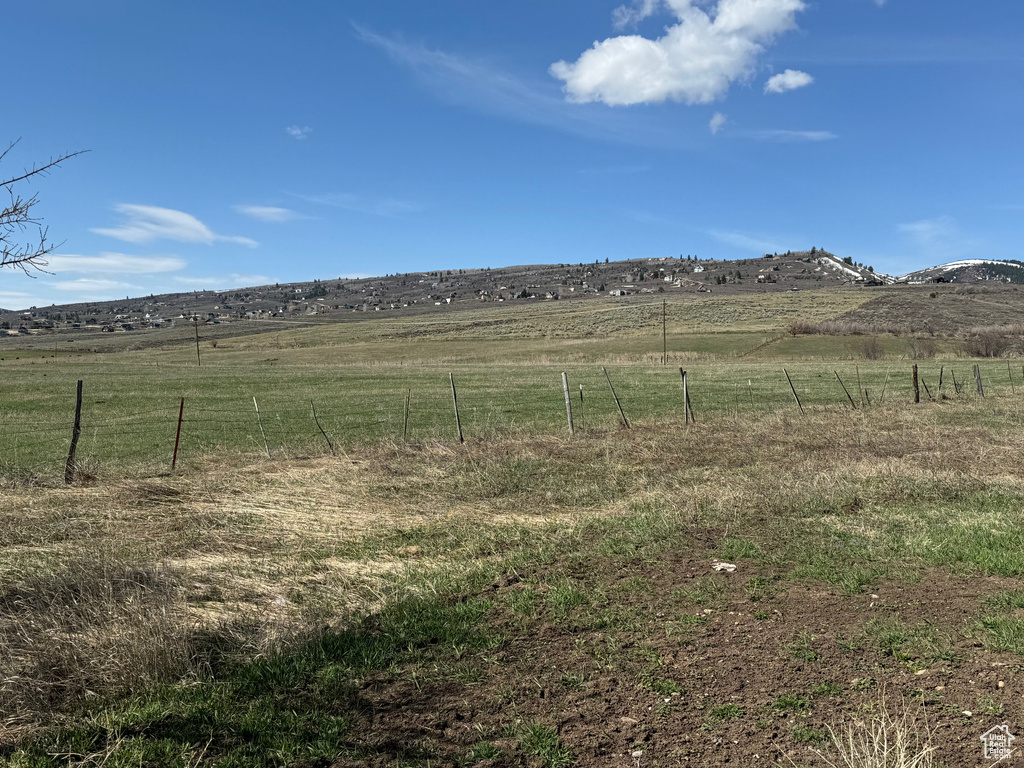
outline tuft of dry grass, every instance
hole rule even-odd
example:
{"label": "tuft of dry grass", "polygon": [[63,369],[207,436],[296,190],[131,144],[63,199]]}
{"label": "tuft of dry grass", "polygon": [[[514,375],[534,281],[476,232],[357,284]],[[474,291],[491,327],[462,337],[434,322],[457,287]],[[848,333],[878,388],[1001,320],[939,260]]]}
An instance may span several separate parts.
{"label": "tuft of dry grass", "polygon": [[839,727],[828,726],[835,757],[822,755],[823,761],[831,768],[931,768],[935,763],[934,754],[937,748],[933,743],[933,733],[926,718],[920,712],[914,712],[903,703],[897,706],[883,698],[876,713],[866,721],[855,721]]}

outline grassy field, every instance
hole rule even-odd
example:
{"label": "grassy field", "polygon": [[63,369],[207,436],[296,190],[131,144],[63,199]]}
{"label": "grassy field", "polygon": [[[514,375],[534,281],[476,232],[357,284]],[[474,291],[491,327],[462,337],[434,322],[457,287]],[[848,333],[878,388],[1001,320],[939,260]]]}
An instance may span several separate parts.
{"label": "grassy field", "polygon": [[[936,399],[913,405],[904,338],[881,337],[882,359],[862,356],[863,337],[804,337],[785,334],[789,307],[773,303],[774,321],[758,317],[761,307],[732,308],[706,329],[669,325],[670,364],[660,365],[660,307],[643,309],[593,338],[559,337],[553,328],[586,321],[545,305],[516,316],[501,336],[448,322],[416,336],[414,324],[342,326],[219,340],[197,368],[187,347],[76,356],[5,348],[0,362],[10,394],[0,406],[0,765],[536,766],[827,765],[842,761],[830,729],[905,728],[943,766],[983,765],[978,737],[993,725],[1021,723],[1024,712],[1024,529],[1021,525],[1024,385],[1018,363],[953,357],[954,341],[940,338],[937,359],[915,361]],[[60,483],[77,378],[86,381],[80,473],[72,487]],[[560,376],[584,387],[583,430],[568,436]],[[793,294],[819,320],[850,310],[843,301]],[[186,398],[182,462],[172,475],[169,464],[179,398]],[[697,424],[684,425],[678,367],[687,369]],[[457,382],[466,445],[456,439],[448,372]],[[601,367],[606,365],[633,429],[622,428]],[[332,456],[311,418],[310,399],[338,450]],[[267,459],[251,397],[258,398],[272,457]],[[973,363],[980,363],[987,396],[973,395]],[[405,395],[412,391],[408,440],[402,441]],[[788,370],[805,408],[799,411],[782,370]],[[858,407],[852,410],[833,372],[838,371]],[[733,573],[712,568],[718,559],[737,565]]]}

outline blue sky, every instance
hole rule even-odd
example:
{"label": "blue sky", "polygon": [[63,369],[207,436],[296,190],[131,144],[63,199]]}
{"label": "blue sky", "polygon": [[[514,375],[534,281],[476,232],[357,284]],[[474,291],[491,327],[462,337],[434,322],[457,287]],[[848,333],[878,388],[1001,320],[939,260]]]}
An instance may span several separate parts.
{"label": "blue sky", "polygon": [[35,0],[5,7],[7,61],[18,65],[5,87],[0,141],[21,140],[0,167],[3,179],[63,151],[89,149],[25,191],[39,192],[38,212],[62,246],[47,274],[31,279],[9,269],[0,274],[0,306],[13,308],[163,292],[432,269],[687,255],[732,258],[817,246],[895,274],[960,257],[1020,258],[1024,207],[1024,4],[1016,0],[691,0],[569,1],[377,0],[370,2]]}

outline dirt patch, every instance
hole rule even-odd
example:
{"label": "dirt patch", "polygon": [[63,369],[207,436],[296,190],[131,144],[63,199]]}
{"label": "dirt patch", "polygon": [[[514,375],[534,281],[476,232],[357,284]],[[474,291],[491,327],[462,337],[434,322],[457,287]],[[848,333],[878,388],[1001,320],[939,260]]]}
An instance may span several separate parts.
{"label": "dirt patch", "polygon": [[[552,728],[580,766],[731,765],[822,764],[814,750],[827,748],[827,726],[869,717],[883,697],[900,707],[908,705],[929,723],[944,766],[984,766],[980,735],[994,725],[1024,723],[1020,659],[983,649],[976,623],[984,599],[996,592],[1021,586],[1015,580],[930,573],[920,583],[886,582],[858,595],[837,594],[820,583],[783,582],[774,571],[742,562],[736,574],[714,574],[706,557],[669,555],[657,563],[639,563],[618,572],[580,566],[577,573],[523,574],[492,585],[494,626],[520,628],[496,653],[467,653],[451,667],[424,668],[399,676],[370,676],[359,691],[366,708],[360,728],[374,756],[361,764],[377,766],[415,757],[412,747],[445,760],[467,755],[483,740],[498,752],[480,764],[498,766],[544,763],[523,749],[523,729],[538,722]],[[549,608],[558,579],[599,577],[607,598],[560,613]],[[519,624],[510,605],[525,593],[534,592],[544,607]]]}

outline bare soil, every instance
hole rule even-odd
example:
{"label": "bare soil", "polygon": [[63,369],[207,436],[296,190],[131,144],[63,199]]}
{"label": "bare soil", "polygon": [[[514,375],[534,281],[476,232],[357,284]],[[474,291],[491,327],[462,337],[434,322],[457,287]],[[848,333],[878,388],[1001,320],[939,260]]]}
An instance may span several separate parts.
{"label": "bare soil", "polygon": [[[577,577],[601,580],[614,595],[617,615],[631,617],[627,627],[609,630],[583,611],[560,617],[541,611],[492,658],[485,652],[462,657],[462,666],[484,670],[482,679],[469,685],[450,679],[425,680],[383,675],[365,679],[359,693],[363,706],[359,728],[377,756],[358,765],[383,766],[415,757],[416,744],[454,762],[482,739],[490,739],[501,753],[477,765],[510,766],[526,764],[514,734],[526,722],[553,725],[578,766],[683,765],[822,765],[814,749],[826,748],[827,727],[869,717],[883,697],[898,708],[907,706],[930,727],[942,766],[985,766],[979,736],[994,725],[1024,723],[1020,658],[986,651],[971,631],[985,597],[1021,585],[1015,580],[931,572],[920,583],[886,582],[858,595],[838,595],[821,584],[774,580],[780,575],[742,560],[736,573],[713,573],[706,555],[668,552],[657,562],[603,572],[600,562]],[[888,653],[863,633],[872,620],[962,629],[951,638],[951,658],[919,668]],[[721,586],[721,597],[710,605],[682,617],[679,593],[698,587]],[[510,593],[525,589],[523,579],[545,579],[547,574],[522,574],[494,583],[490,593],[500,606]],[[498,611],[494,620],[506,629],[516,618]],[[665,629],[683,617],[683,629],[670,635]],[[638,576],[644,578],[644,589],[629,588]]]}

